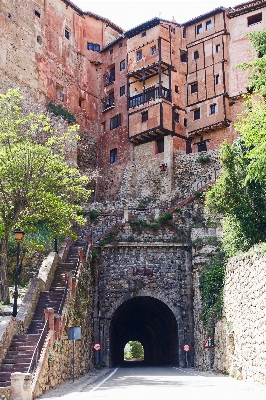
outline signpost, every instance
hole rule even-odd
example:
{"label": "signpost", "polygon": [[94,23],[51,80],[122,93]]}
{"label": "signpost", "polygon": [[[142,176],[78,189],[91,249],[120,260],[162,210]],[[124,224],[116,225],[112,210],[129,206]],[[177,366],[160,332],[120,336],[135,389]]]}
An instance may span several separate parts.
{"label": "signpost", "polygon": [[186,366],[188,369],[188,353],[191,349],[190,346],[191,345],[186,343],[182,345],[182,349],[185,353]]}
{"label": "signpost", "polygon": [[209,349],[210,369],[212,369],[212,348],[214,348],[213,340],[211,336],[208,336],[205,341],[204,344],[204,349]]}
{"label": "signpost", "polygon": [[72,367],[73,383],[74,381],[74,375],[75,357],[75,340],[80,340],[81,338],[81,328],[80,326],[78,327],[70,327],[68,330],[68,340],[72,340],[73,344],[72,351]]}

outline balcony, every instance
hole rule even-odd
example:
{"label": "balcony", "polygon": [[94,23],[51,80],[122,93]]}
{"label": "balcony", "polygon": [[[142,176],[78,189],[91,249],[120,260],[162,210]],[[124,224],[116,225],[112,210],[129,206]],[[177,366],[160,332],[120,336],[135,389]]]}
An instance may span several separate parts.
{"label": "balcony", "polygon": [[103,108],[102,112],[104,112],[111,108],[114,108],[115,106],[114,97],[114,93],[111,93],[110,95],[103,99],[102,98]]}
{"label": "balcony", "polygon": [[171,101],[171,90],[164,87],[160,86],[155,88],[145,90],[141,93],[132,97],[130,97],[129,102],[129,108],[131,108],[160,98],[163,98],[169,101]]}

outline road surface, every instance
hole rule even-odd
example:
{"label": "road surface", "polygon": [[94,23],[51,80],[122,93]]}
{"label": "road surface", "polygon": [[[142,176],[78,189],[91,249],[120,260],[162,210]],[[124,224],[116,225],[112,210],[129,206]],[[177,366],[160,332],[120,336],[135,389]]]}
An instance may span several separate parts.
{"label": "road surface", "polygon": [[85,400],[132,400],[164,400],[168,399],[197,400],[266,400],[266,386],[258,385],[249,382],[241,381],[219,374],[196,371],[192,369],[185,369],[170,367],[140,367],[117,368],[109,370],[107,374],[103,376],[94,383],[86,383],[86,377],[82,377],[82,385],[78,380],[71,384],[63,384],[58,387],[44,394],[40,399]]}

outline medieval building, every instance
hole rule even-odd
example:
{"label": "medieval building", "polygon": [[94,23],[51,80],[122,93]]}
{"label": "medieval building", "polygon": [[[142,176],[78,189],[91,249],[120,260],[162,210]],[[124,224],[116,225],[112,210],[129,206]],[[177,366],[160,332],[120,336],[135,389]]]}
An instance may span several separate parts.
{"label": "medieval building", "polygon": [[[90,203],[83,206],[90,217],[84,231],[97,255],[92,275],[94,288],[91,300],[93,307],[89,340],[101,343],[102,349],[98,361],[109,366],[119,365],[123,360],[123,349],[128,340],[139,340],[144,346],[147,363],[152,365],[167,364],[185,366],[185,356],[181,344],[190,343],[192,349],[189,355],[188,365],[206,366],[208,360],[202,349],[203,331],[199,317],[200,311],[199,279],[200,269],[215,249],[220,234],[218,229],[205,227],[202,204],[200,200],[201,192],[214,181],[219,173],[218,151],[223,141],[233,142],[238,136],[233,124],[243,107],[242,95],[246,93],[248,73],[234,67],[259,55],[248,51],[249,42],[247,34],[266,27],[266,2],[259,0],[251,1],[229,9],[221,7],[181,24],[156,17],[127,31],[121,29],[109,20],[88,11],[84,12],[69,0],[3,0],[0,4],[0,90],[3,94],[9,88],[19,87],[27,108],[40,111],[50,110],[51,118],[57,118],[53,113],[53,106],[61,105],[80,125],[80,141],[73,155],[80,169],[97,168],[100,174],[93,183],[94,192]],[[86,369],[85,360],[92,360],[92,355],[79,349],[84,373]],[[53,385],[46,380],[38,393]],[[64,377],[70,376],[65,363]]]}

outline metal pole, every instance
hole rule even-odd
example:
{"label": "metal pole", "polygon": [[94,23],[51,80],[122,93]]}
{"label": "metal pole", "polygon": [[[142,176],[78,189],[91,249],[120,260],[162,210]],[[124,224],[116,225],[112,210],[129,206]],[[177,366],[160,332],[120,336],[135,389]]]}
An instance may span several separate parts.
{"label": "metal pole", "polygon": [[17,249],[17,255],[16,264],[15,279],[15,283],[14,298],[13,309],[12,316],[15,317],[16,317],[17,313],[17,308],[18,290],[18,277],[19,261],[20,247],[20,243],[18,240]]}
{"label": "metal pole", "polygon": [[74,374],[75,358],[75,340],[73,340],[72,347],[73,345],[72,350],[72,369],[73,383],[74,381]]}
{"label": "metal pole", "polygon": [[54,252],[58,253],[58,242],[57,238],[54,238]]}
{"label": "metal pole", "polygon": [[213,349],[209,348],[209,355],[210,369],[212,369],[212,350]]}
{"label": "metal pole", "polygon": [[186,366],[188,369],[188,352],[185,353],[186,359]]}

